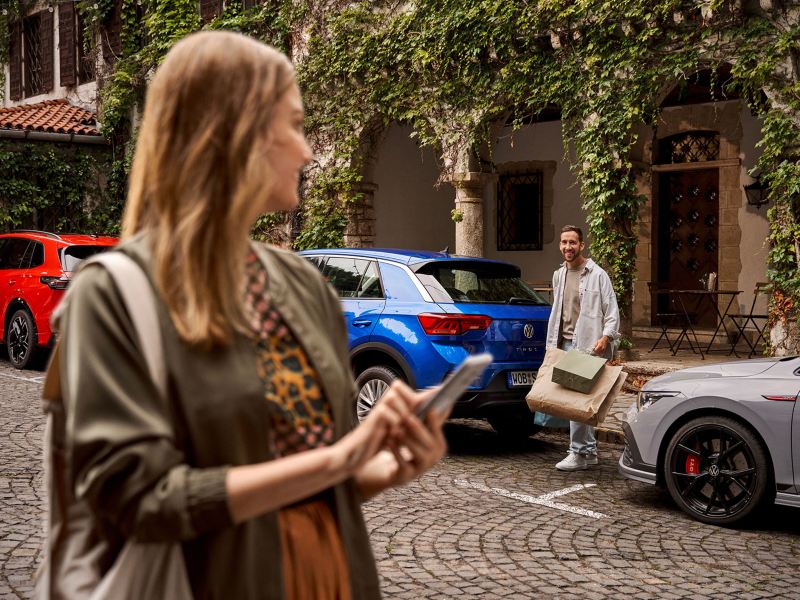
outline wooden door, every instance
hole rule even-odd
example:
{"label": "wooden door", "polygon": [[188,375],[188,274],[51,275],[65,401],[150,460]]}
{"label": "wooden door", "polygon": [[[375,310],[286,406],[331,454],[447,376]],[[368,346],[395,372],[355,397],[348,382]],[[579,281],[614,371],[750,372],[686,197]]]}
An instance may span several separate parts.
{"label": "wooden door", "polygon": [[[659,189],[657,271],[658,281],[674,289],[703,289],[710,273],[718,273],[719,190],[717,169],[705,169],[661,174]],[[695,324],[714,327],[714,315],[709,311],[700,311]]]}

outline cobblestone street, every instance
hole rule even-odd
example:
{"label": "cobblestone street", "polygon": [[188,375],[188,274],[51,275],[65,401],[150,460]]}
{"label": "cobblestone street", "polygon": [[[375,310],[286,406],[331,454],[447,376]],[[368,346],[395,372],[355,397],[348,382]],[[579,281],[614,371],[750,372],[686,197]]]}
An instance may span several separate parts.
{"label": "cobblestone street", "polygon": [[43,373],[36,371],[17,371],[10,366],[3,355],[0,364],[0,598],[28,598],[32,593],[32,578],[43,538],[42,525],[43,500],[40,495],[42,479],[41,442],[44,424],[39,397]]}
{"label": "cobblestone street", "polygon": [[[565,597],[588,598],[800,598],[800,510],[774,506],[749,528],[727,529],[697,523],[676,509],[665,492],[621,478],[615,464],[623,447],[601,442],[601,464],[592,470],[569,474],[556,471],[553,466],[564,454],[568,437],[563,434],[538,435],[519,448],[502,444],[486,424],[459,420],[447,426],[451,453],[436,470],[413,485],[386,494],[364,506],[387,598],[533,598]],[[40,445],[43,423],[39,400],[42,372],[15,370],[0,360],[0,521],[0,599],[29,597],[41,536]]]}

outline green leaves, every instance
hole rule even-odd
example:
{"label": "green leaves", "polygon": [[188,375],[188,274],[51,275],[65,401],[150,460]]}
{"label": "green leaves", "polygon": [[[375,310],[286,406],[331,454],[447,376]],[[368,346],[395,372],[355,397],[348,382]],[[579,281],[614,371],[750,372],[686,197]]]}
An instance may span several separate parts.
{"label": "green leaves", "polygon": [[100,181],[109,170],[105,149],[87,149],[32,142],[0,141],[0,229],[9,229],[27,226],[59,231],[95,232],[114,233],[117,229],[122,206],[103,192]]}
{"label": "green leaves", "polygon": [[[700,68],[730,63],[734,80],[728,83],[764,121],[758,168],[772,196],[769,275],[791,307],[799,301],[800,177],[797,145],[800,138],[800,87],[794,70],[784,68],[800,55],[800,23],[774,21],[767,11],[740,12],[733,0],[475,0],[355,1],[267,0],[245,11],[239,2],[227,2],[225,11],[206,28],[239,30],[284,50],[303,50],[296,69],[306,105],[307,129],[326,165],[309,179],[303,206],[304,226],[295,244],[301,248],[342,244],[349,202],[357,195],[365,133],[393,121],[411,125],[418,143],[434,147],[444,159],[445,178],[457,161],[491,142],[491,125],[507,118],[516,127],[549,106],[561,109],[564,145],[571,147],[593,243],[593,255],[608,270],[626,311],[635,277],[636,225],[642,198],[637,195],[629,157],[639,127],[657,125],[664,89],[687,79]],[[131,110],[143,96],[147,76],[179,38],[201,27],[196,0],[141,0],[122,0],[123,54],[101,92],[104,135],[115,141],[129,137]],[[0,213],[0,223],[30,213],[28,181],[17,178],[2,184],[20,200],[13,212]],[[80,0],[79,9],[89,23],[98,24],[110,17],[114,0]],[[0,63],[7,57],[7,20],[19,14],[19,0],[11,0],[9,15],[0,15]],[[121,199],[125,188],[126,160],[115,161],[111,189]],[[281,217],[266,217],[257,230],[264,235],[282,225]]]}

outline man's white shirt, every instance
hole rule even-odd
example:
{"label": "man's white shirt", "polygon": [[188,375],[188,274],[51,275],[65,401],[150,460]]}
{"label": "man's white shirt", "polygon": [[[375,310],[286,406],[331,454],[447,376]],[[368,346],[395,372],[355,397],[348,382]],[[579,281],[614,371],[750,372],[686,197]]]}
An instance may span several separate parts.
{"label": "man's white shirt", "polygon": [[[605,271],[591,259],[586,259],[581,268],[581,273],[579,282],[580,312],[574,328],[573,343],[575,348],[586,353],[591,353],[597,341],[604,335],[610,339],[606,352],[608,359],[613,355],[613,341],[619,338],[620,317],[616,297],[609,277]],[[560,332],[567,267],[563,262],[561,267],[554,272],[552,285],[553,289],[553,304],[548,327],[546,347],[558,347]]]}

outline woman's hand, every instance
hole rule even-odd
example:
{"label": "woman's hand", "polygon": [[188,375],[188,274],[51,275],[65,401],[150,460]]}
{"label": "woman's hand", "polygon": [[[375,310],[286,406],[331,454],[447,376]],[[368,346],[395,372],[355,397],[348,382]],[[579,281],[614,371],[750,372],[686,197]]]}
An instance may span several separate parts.
{"label": "woman's hand", "polygon": [[366,420],[335,444],[252,465],[238,466],[229,469],[226,478],[229,508],[234,521],[238,523],[268,511],[277,509],[312,495],[357,474],[382,450],[390,446],[390,440],[406,438],[406,422],[417,403],[418,395],[403,384],[397,383],[390,388],[372,410]]}
{"label": "woman's hand", "polygon": [[393,384],[371,411],[367,419],[335,444],[256,464],[231,467],[227,472],[226,481],[229,508],[234,522],[238,523],[305,498],[351,477],[355,477],[363,496],[371,496],[388,487],[405,483],[416,477],[437,462],[446,449],[441,427],[447,415],[433,414],[427,418],[427,427],[413,414],[413,410],[433,392],[416,393],[399,380]]}
{"label": "woman's hand", "polygon": [[417,404],[417,394],[401,381],[397,380],[389,388],[368,414],[367,418],[352,431],[335,444],[333,448],[342,461],[345,469],[352,474],[356,472],[380,451],[389,446],[391,439],[403,437],[406,419],[413,414],[411,412]]}
{"label": "woman's hand", "polygon": [[[380,452],[356,472],[356,479],[363,497],[368,498],[388,488],[403,485],[418,477],[438,462],[446,451],[446,443],[442,429],[444,423],[449,415],[449,411],[443,413],[433,410],[427,416],[424,423],[412,412],[406,416],[399,434],[390,436],[387,440],[386,449]],[[410,394],[414,408],[425,401],[434,391],[415,393],[402,383],[399,393]],[[383,403],[382,398],[376,407]]]}
{"label": "woman's hand", "polygon": [[446,414],[432,411],[428,414],[424,424],[413,413],[406,421],[406,436],[402,439],[389,439],[389,449],[397,466],[394,472],[387,483],[387,487],[403,485],[416,478],[434,466],[445,454],[447,447],[442,428],[449,414],[449,409]]}

